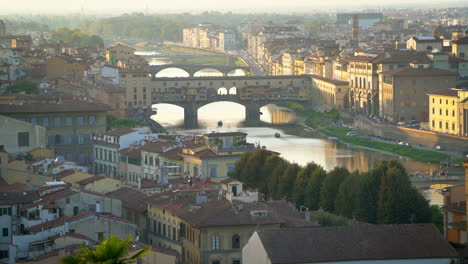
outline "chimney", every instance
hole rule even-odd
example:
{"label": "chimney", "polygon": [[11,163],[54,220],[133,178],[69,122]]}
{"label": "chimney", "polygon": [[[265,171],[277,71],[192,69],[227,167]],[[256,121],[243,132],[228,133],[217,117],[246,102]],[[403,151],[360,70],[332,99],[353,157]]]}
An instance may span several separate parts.
{"label": "chimney", "polygon": [[308,222],[312,221],[311,220],[311,213],[308,211],[306,211],[305,214],[305,220]]}
{"label": "chimney", "polygon": [[102,212],[101,211],[101,208],[100,203],[101,202],[97,201],[96,204],[95,212],[98,213]]}

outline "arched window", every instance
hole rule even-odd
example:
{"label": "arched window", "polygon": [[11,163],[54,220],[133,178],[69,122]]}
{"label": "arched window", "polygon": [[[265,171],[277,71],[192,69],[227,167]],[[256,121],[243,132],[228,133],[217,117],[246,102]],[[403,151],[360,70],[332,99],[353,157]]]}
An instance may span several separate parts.
{"label": "arched window", "polygon": [[237,234],[236,234],[232,236],[232,249],[239,249],[240,247],[240,236]]}

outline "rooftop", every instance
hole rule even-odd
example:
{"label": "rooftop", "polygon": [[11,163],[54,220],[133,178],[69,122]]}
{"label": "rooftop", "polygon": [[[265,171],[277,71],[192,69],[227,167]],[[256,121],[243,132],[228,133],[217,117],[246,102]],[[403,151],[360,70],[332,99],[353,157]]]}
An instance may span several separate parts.
{"label": "rooftop", "polygon": [[349,85],[349,82],[342,81],[340,80],[332,79],[316,75],[312,75],[313,80],[314,79],[317,79],[331,84],[338,85]]}
{"label": "rooftop", "polygon": [[434,258],[457,258],[457,253],[443,237],[433,224],[408,224],[406,225],[355,225],[343,227],[328,227],[260,230],[256,232],[260,238],[271,263],[308,263],[354,261],[379,260],[429,259]]}
{"label": "rooftop", "polygon": [[144,192],[140,190],[133,188],[127,187],[123,187],[121,188],[116,190],[108,193],[106,195],[112,198],[117,199],[122,201],[124,207],[125,207],[141,212],[145,212],[147,209],[147,203],[143,201],[147,198],[147,194]]}
{"label": "rooftop", "polygon": [[439,95],[453,97],[458,97],[458,91],[454,89],[445,89],[443,90],[436,91],[432,92],[427,93],[429,94],[432,95]]}
{"label": "rooftop", "polygon": [[434,68],[415,68],[411,67],[407,67],[397,68],[397,69],[385,71],[380,74],[386,75],[397,76],[458,76],[458,72],[451,72],[451,71]]}
{"label": "rooftop", "polygon": [[93,103],[83,99],[64,99],[63,101],[56,103],[33,103],[11,104],[0,104],[0,113],[3,114],[26,113],[39,113],[62,112],[102,112],[110,110],[109,105]]}

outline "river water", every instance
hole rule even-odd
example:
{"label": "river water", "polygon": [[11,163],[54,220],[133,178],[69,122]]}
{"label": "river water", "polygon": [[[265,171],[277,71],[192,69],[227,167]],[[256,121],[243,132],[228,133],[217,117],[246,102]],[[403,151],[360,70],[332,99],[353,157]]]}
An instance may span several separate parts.
{"label": "river water", "polygon": [[[157,114],[153,116],[154,120],[168,127],[170,132],[176,132],[180,134],[193,135],[208,133],[213,131],[220,132],[240,131],[248,134],[247,141],[265,146],[269,149],[281,153],[281,157],[304,166],[309,162],[314,162],[322,166],[328,171],[337,166],[342,166],[351,171],[357,170],[362,171],[367,171],[373,168],[379,161],[389,159],[397,159],[407,168],[408,172],[418,171],[423,172],[433,169],[437,169],[438,165],[431,165],[394,155],[348,145],[338,141],[331,140],[317,133],[309,132],[296,125],[291,125],[296,119],[294,112],[272,105],[268,105],[261,108],[261,120],[265,123],[265,127],[246,127],[242,124],[245,120],[245,106],[230,102],[216,102],[198,109],[199,129],[188,130],[183,128],[183,108],[174,105],[164,104],[157,104],[152,107],[157,108]],[[425,196],[434,204],[441,204],[441,196],[434,190],[441,187],[428,184],[429,189],[424,192]],[[159,73],[157,77],[188,77],[184,71],[179,69],[169,68]],[[149,63],[154,65],[167,64],[171,63],[170,57],[166,58],[148,58]],[[211,70],[202,70],[197,76],[221,76],[221,73]],[[223,127],[216,127],[220,119],[223,123]],[[280,138],[273,137],[276,132],[281,134]],[[240,71],[231,75],[240,75],[244,73]],[[220,89],[221,94],[227,92]]]}

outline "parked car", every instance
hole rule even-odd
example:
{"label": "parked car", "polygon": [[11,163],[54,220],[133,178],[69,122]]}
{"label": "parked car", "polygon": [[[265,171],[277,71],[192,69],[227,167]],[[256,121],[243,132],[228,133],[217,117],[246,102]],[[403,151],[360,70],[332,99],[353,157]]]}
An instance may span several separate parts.
{"label": "parked car", "polygon": [[359,135],[355,132],[349,132],[345,135],[348,137],[351,137]]}
{"label": "parked car", "polygon": [[438,150],[444,150],[446,149],[441,146],[436,146],[435,149]]}

